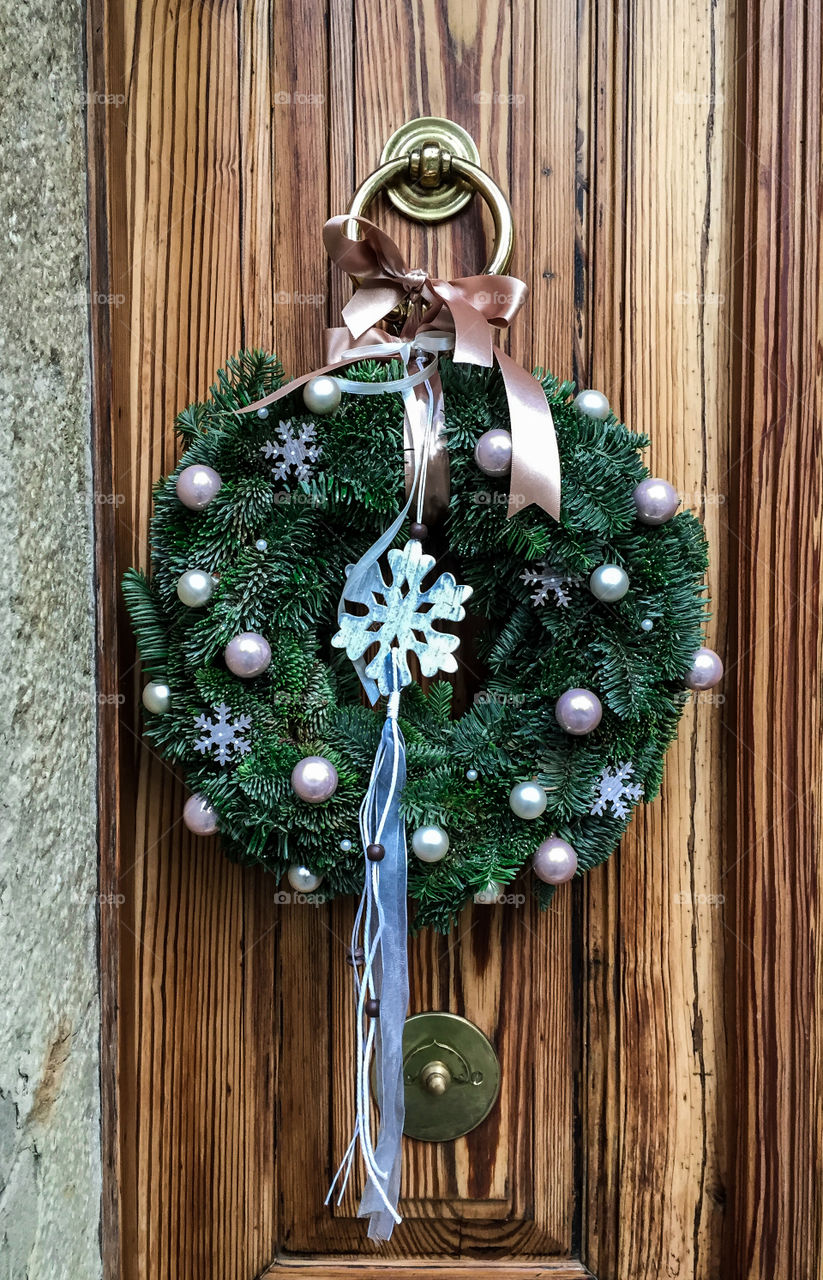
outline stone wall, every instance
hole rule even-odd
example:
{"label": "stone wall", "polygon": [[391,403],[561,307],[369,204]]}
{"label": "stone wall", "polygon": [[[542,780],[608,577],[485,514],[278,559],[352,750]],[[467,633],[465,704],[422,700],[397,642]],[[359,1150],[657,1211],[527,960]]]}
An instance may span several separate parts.
{"label": "stone wall", "polygon": [[0,131],[3,141],[0,175],[0,405],[0,740],[2,744],[0,848],[0,1280],[89,1280],[100,1275],[99,1225],[100,1173],[98,1046],[99,1018],[96,946],[95,697],[93,665],[92,486],[89,451],[88,280],[84,116],[83,7],[74,0],[22,4],[17,0],[0,0],[5,38],[0,50]]}

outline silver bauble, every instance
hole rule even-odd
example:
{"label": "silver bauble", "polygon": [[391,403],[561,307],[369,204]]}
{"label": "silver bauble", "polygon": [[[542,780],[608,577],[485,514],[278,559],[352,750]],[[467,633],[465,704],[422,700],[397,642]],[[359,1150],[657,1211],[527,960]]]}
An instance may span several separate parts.
{"label": "silver bauble", "polygon": [[487,476],[494,477],[508,474],[511,470],[512,456],[512,438],[510,432],[501,428],[494,428],[482,434],[475,445],[474,458],[477,466]]}
{"label": "silver bauble", "polygon": [[573,402],[575,408],[584,415],[596,420],[606,420],[611,414],[610,404],[606,396],[600,391],[593,389],[584,389],[575,398]]}
{"label": "silver bauble", "polygon": [[321,375],[311,379],[305,386],[303,390],[303,400],[306,408],[315,415],[327,415],[332,413],[339,407],[341,400],[341,392],[338,382],[333,378],[325,375]]}
{"label": "silver bauble", "polygon": [[509,804],[515,815],[524,820],[534,820],[538,818],[544,813],[547,806],[547,797],[545,789],[534,781],[524,781],[515,785],[511,791],[509,798]]}
{"label": "silver bauble", "polygon": [[171,692],[169,687],[166,683],[158,681],[150,681],[144,688],[142,692],[142,701],[145,708],[150,712],[158,715],[167,713],[171,706]]}
{"label": "silver bauble", "polygon": [[199,608],[204,606],[210,599],[215,587],[215,580],[210,574],[200,570],[193,569],[187,571],[178,579],[177,588],[177,596],[183,604],[191,608]]}
{"label": "silver bauble", "polygon": [[449,836],[443,829],[436,825],[432,824],[419,827],[412,833],[412,848],[415,855],[423,862],[434,863],[443,859],[447,854],[449,847]]}
{"label": "silver bauble", "polygon": [[293,864],[288,868],[287,877],[291,888],[298,893],[312,893],[320,886],[324,876],[314,874],[307,866]]}
{"label": "silver bauble", "polygon": [[590,576],[589,584],[592,594],[599,600],[605,603],[616,603],[625,596],[629,588],[629,579],[625,569],[615,564],[604,564],[597,567]]}

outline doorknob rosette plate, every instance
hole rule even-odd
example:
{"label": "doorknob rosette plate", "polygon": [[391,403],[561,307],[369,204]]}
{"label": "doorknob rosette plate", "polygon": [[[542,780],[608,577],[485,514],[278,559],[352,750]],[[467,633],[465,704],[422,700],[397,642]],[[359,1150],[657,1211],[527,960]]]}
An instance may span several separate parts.
{"label": "doorknob rosette plate", "polygon": [[494,1048],[482,1031],[464,1017],[446,1012],[426,1012],[411,1016],[404,1025],[403,1048],[406,1115],[404,1129],[406,1136],[424,1141],[449,1141],[465,1135],[485,1120],[497,1100],[500,1082],[500,1065]]}
{"label": "doorknob rosette plate", "polygon": [[470,201],[474,192],[472,186],[457,174],[445,172],[437,180],[426,160],[433,150],[439,150],[441,165],[448,169],[452,157],[467,161],[476,166],[480,166],[480,155],[475,142],[464,128],[449,119],[434,117],[422,117],[403,124],[386,142],[380,160],[381,165],[407,156],[410,161],[410,174],[399,178],[385,189],[389,200],[404,215],[416,221],[437,222],[451,218]]}

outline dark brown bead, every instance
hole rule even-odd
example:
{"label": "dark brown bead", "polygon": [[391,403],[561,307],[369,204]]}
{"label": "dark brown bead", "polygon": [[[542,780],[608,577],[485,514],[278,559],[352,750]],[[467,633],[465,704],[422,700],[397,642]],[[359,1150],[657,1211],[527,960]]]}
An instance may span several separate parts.
{"label": "dark brown bead", "polygon": [[348,964],[353,967],[361,965],[365,963],[365,951],[361,948],[356,948],[354,951],[350,950],[347,952],[346,959]]}
{"label": "dark brown bead", "polygon": [[383,845],[379,843],[372,843],[367,846],[366,853],[368,859],[373,862],[378,862],[384,859],[385,853],[385,849]]}
{"label": "dark brown bead", "polygon": [[378,1018],[380,1011],[380,1001],[374,998],[366,999],[365,1006],[365,1011],[366,1015],[372,1018]]}
{"label": "dark brown bead", "polygon": [[414,521],[410,524],[410,535],[412,539],[423,541],[428,535],[428,526],[424,523]]}

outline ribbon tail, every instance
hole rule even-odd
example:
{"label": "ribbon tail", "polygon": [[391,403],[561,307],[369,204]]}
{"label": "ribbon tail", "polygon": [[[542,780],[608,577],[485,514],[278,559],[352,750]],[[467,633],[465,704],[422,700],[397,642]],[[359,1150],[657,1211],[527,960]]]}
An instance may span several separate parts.
{"label": "ribbon tail", "polygon": [[[395,718],[388,718],[383,732],[384,756],[376,779],[374,807],[385,814],[380,841],[387,852],[379,865],[377,895],[379,902],[380,940],[372,966],[374,985],[380,1005],[376,1044],[377,1101],[380,1114],[380,1126],[374,1153],[375,1172],[370,1172],[357,1215],[369,1218],[368,1238],[387,1241],[400,1217],[397,1211],[401,1173],[402,1137],[405,1114],[402,1040],[409,999],[406,902],[407,880],[405,824],[400,813],[400,797],[405,780],[405,744]],[[367,863],[367,876],[375,865]]]}
{"label": "ribbon tail", "polygon": [[512,462],[507,517],[511,517],[532,504],[539,506],[557,521],[560,517],[561,499],[561,477],[558,445],[551,411],[541,383],[496,346],[494,353],[503,378],[509,409],[512,440]]}

